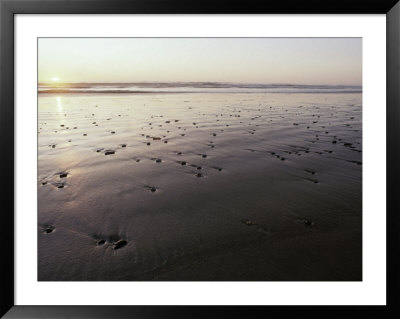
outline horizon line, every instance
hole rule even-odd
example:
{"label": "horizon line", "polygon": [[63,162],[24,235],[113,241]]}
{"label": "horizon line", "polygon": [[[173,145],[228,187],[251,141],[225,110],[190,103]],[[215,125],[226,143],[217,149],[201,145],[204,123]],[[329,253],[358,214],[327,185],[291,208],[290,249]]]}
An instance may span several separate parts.
{"label": "horizon line", "polygon": [[311,84],[289,83],[272,83],[250,82],[237,82],[215,81],[151,81],[117,82],[103,82],[105,81],[97,82],[63,82],[45,81],[41,81],[43,82],[38,81],[37,84],[52,84],[56,85],[65,84],[137,84],[144,83],[148,84],[181,83],[187,84],[191,83],[214,84],[230,84],[253,85],[276,85],[299,86],[355,86],[362,87],[362,84]]}

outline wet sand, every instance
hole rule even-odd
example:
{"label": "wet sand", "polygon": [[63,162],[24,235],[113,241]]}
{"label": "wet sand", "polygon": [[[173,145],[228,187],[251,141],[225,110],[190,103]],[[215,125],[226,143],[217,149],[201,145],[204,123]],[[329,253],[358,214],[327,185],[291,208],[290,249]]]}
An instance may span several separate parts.
{"label": "wet sand", "polygon": [[38,278],[42,281],[177,281],[215,281],[356,281],[362,279],[362,116],[361,93],[331,94],[242,94],[202,93],[193,94],[39,94],[38,131]]}

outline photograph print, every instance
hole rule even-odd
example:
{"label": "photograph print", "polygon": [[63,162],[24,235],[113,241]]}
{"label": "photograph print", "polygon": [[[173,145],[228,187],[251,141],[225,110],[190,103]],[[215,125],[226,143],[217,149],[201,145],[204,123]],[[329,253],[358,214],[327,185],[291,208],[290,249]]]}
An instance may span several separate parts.
{"label": "photograph print", "polygon": [[37,111],[38,281],[362,281],[362,38],[38,38],[38,101]]}

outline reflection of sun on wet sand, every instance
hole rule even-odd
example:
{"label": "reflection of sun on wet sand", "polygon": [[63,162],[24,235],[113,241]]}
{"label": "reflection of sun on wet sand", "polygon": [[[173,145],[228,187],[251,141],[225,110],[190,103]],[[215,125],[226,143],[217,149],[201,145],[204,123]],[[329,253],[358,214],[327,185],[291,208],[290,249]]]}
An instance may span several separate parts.
{"label": "reflection of sun on wet sand", "polygon": [[261,94],[190,93],[172,94],[100,94],[39,94],[38,203],[39,280],[306,280],[361,280],[361,175],[362,171],[361,118],[361,93],[331,94]]}

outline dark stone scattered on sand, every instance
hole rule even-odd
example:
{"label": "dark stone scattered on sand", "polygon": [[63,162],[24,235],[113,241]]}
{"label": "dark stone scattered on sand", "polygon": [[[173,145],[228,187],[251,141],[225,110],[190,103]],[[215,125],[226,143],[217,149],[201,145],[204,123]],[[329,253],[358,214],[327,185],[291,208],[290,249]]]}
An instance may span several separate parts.
{"label": "dark stone scattered on sand", "polygon": [[64,185],[63,184],[59,184],[58,183],[57,188],[62,189],[60,188],[64,188]]}
{"label": "dark stone scattered on sand", "polygon": [[57,146],[54,144],[50,146],[53,148],[55,148]]}
{"label": "dark stone scattered on sand", "polygon": [[115,131],[111,131],[111,134],[115,134]]}
{"label": "dark stone scattered on sand", "polygon": [[58,176],[61,178],[64,178],[68,176],[68,173],[62,173]]}
{"label": "dark stone scattered on sand", "polygon": [[161,140],[161,138],[159,137],[152,137],[153,140]]}
{"label": "dark stone scattered on sand", "polygon": [[121,248],[125,246],[126,244],[127,246],[127,241],[125,240],[121,240],[123,239],[119,240],[118,241],[113,243],[113,249],[116,250]]}
{"label": "dark stone scattered on sand", "polygon": [[304,219],[303,221],[306,226],[312,226],[314,224],[311,220],[307,219]]}
{"label": "dark stone scattered on sand", "polygon": [[84,132],[83,136],[87,136],[86,132],[85,134]]}
{"label": "dark stone scattered on sand", "polygon": [[183,161],[179,163],[181,163],[181,165],[185,165],[188,164],[184,161]]}
{"label": "dark stone scattered on sand", "polygon": [[150,146],[152,144],[149,142],[147,142],[146,145]]}
{"label": "dark stone scattered on sand", "polygon": [[123,148],[127,146],[127,144],[121,144],[121,148],[122,146]]}
{"label": "dark stone scattered on sand", "polygon": [[103,239],[99,239],[101,240],[97,241],[97,245],[101,245],[105,244],[105,240]]}
{"label": "dark stone scattered on sand", "polygon": [[54,228],[50,227],[46,227],[44,230],[44,232],[48,234],[53,232]]}
{"label": "dark stone scattered on sand", "polygon": [[200,178],[198,177],[203,177],[203,174],[202,173],[198,173],[197,172],[196,177]]}
{"label": "dark stone scattered on sand", "polygon": [[338,141],[334,140],[333,139],[332,144],[336,144],[337,142]]}
{"label": "dark stone scattered on sand", "polygon": [[206,158],[208,156],[206,154],[202,154],[202,158]]}
{"label": "dark stone scattered on sand", "polygon": [[157,159],[155,160],[157,163],[161,163],[163,161],[161,159]]}
{"label": "dark stone scattered on sand", "polygon": [[165,139],[164,143],[168,143],[167,139],[166,141]]}
{"label": "dark stone scattered on sand", "polygon": [[46,185],[47,183],[47,181],[45,181],[41,183],[43,184],[41,185]]}
{"label": "dark stone scattered on sand", "polygon": [[242,220],[242,224],[243,223],[248,226],[250,226],[257,225],[255,223],[250,220],[246,219],[247,220]]}
{"label": "dark stone scattered on sand", "polygon": [[215,136],[218,134],[214,133],[211,135]]}
{"label": "dark stone scattered on sand", "polygon": [[154,187],[150,187],[150,191],[153,192],[157,191],[156,190],[156,187],[152,186]]}
{"label": "dark stone scattered on sand", "polygon": [[104,154],[106,155],[110,155],[115,154],[115,151],[111,150],[107,150],[107,152],[106,150]]}
{"label": "dark stone scattered on sand", "polygon": [[182,152],[177,152],[177,155],[182,155]]}
{"label": "dark stone scattered on sand", "polygon": [[198,165],[197,170],[201,170],[202,168],[203,167],[199,166]]}
{"label": "dark stone scattered on sand", "polygon": [[344,143],[344,146],[347,147],[351,147],[352,145],[352,143]]}

